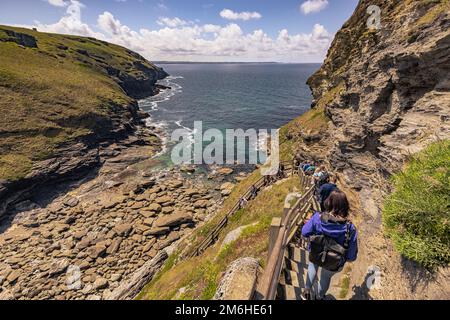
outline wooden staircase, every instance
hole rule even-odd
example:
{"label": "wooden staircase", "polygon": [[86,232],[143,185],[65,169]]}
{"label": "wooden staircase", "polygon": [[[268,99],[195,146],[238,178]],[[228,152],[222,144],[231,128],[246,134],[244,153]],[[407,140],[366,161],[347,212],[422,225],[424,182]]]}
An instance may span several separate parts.
{"label": "wooden staircase", "polygon": [[290,244],[285,252],[284,263],[284,268],[280,276],[276,299],[281,300],[301,300],[301,295],[305,287],[305,282],[308,265],[308,254],[306,250],[298,245]]}

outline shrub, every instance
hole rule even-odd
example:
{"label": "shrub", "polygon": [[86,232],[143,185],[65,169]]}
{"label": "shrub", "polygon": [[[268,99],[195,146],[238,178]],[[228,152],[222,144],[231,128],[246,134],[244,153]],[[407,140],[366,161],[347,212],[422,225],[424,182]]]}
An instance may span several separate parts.
{"label": "shrub", "polygon": [[392,178],[394,192],[385,200],[383,212],[383,221],[386,232],[392,239],[397,250],[407,258],[413,260],[430,269],[434,269],[439,266],[447,266],[450,261],[450,230],[449,226],[450,208],[450,140],[446,140],[434,143],[413,158],[403,172],[396,175]]}

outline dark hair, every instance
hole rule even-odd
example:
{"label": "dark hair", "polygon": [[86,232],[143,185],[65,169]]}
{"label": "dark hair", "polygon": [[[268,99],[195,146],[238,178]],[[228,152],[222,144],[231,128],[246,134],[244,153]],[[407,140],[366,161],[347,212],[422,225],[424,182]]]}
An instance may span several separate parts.
{"label": "dark hair", "polygon": [[324,204],[326,213],[327,212],[332,213],[339,216],[343,218],[347,218],[348,216],[350,207],[349,204],[347,197],[345,193],[339,190],[334,190],[327,199]]}

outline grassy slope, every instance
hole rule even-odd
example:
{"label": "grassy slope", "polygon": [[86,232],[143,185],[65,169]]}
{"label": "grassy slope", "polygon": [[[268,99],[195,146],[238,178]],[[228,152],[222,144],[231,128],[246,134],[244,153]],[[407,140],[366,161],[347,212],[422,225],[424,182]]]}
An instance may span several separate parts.
{"label": "grassy slope", "polygon": [[[108,65],[138,78],[140,71],[133,68],[133,62],[142,60],[124,48],[88,38],[42,33],[25,29],[0,26],[0,40],[10,38],[4,31],[9,30],[30,35],[37,39],[38,48],[21,47],[16,42],[0,42],[0,111],[2,115],[0,119],[0,179],[15,180],[24,177],[30,170],[33,162],[51,157],[60,145],[90,134],[100,128],[95,127],[100,120],[108,118],[113,113],[112,107],[126,108],[132,100],[106,72],[104,66]],[[84,49],[89,55],[82,54]],[[143,62],[151,67],[149,63]]]}
{"label": "grassy slope", "polygon": [[391,236],[397,249],[407,258],[417,261],[426,267],[433,268],[437,266],[447,266],[450,262],[450,145],[450,139],[432,144],[425,150],[414,157],[402,173],[397,174],[392,179],[395,190],[385,201],[383,216],[386,232]]}

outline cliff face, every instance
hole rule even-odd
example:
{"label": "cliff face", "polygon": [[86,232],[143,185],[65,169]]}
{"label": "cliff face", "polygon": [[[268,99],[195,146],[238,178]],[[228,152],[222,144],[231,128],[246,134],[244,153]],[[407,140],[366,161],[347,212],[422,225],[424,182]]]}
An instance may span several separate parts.
{"label": "cliff face", "polygon": [[41,33],[33,30],[0,26],[0,93],[2,97],[0,108],[2,115],[0,122],[0,216],[8,205],[24,196],[35,187],[56,179],[71,178],[101,163],[102,147],[117,142],[134,134],[137,126],[142,125],[145,115],[139,111],[136,100],[157,93],[156,82],[167,76],[166,72],[147,61],[141,56],[122,47],[90,38]]}
{"label": "cliff face", "polygon": [[[444,138],[450,135],[450,126],[448,119],[450,108],[450,38],[449,1],[361,1],[353,16],[336,36],[323,67],[308,80],[317,104],[321,104],[335,87],[339,87],[340,93],[329,103],[325,103],[325,112],[332,121],[333,127],[330,139],[336,142],[330,155],[330,161],[334,167],[344,170],[357,167],[358,176],[362,170],[371,173],[378,172],[389,174],[399,170],[407,156],[420,150],[432,139],[439,137]],[[372,31],[366,27],[367,16],[366,7],[376,3],[381,9],[381,29]],[[358,165],[362,157],[364,161],[364,167]]]}
{"label": "cliff face", "polygon": [[[379,298],[401,298],[448,297],[448,289],[436,282],[421,283],[420,278],[427,273],[411,263],[403,261],[382,234],[381,217],[382,198],[390,191],[387,180],[391,174],[400,171],[411,154],[420,151],[433,140],[450,138],[450,4],[448,0],[425,1],[406,0],[399,1],[361,0],[354,14],[336,35],[323,66],[308,81],[314,96],[313,112],[324,113],[329,122],[322,122],[319,137],[307,128],[298,130],[288,126],[289,140],[301,140],[296,151],[301,155],[323,161],[337,172],[341,183],[351,195],[363,240],[360,259],[354,271],[354,285],[359,288],[370,265],[380,266],[384,275],[383,290],[370,294]],[[381,29],[371,31],[366,25],[369,15],[366,11],[370,5],[378,5],[381,10]],[[446,269],[437,275],[444,282],[449,273]]]}

